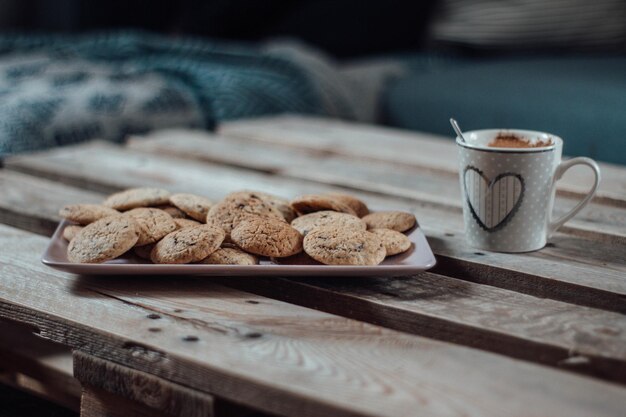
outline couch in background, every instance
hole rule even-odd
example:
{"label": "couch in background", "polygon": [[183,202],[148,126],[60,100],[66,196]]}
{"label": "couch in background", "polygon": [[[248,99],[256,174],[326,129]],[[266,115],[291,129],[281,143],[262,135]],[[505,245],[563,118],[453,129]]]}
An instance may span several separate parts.
{"label": "couch in background", "polygon": [[382,116],[384,123],[396,127],[453,136],[448,120],[453,115],[466,130],[486,128],[520,128],[550,132],[565,139],[564,153],[573,156],[582,155],[609,162],[626,164],[626,56],[590,56],[572,55],[555,57],[543,56],[486,58],[431,59],[421,55],[404,58],[409,71],[389,84],[382,96]]}
{"label": "couch in background", "polygon": [[[311,113],[452,136],[447,120],[453,115],[465,129],[502,127],[549,131],[564,138],[566,155],[585,155],[604,161],[626,164],[626,3],[622,0],[561,0],[553,2],[542,0],[395,0],[363,2],[358,0],[270,0],[261,4],[254,0],[188,0],[184,2],[161,0],[95,0],[88,2],[69,0],[53,5],[43,0],[7,0],[0,4],[0,28],[31,32],[40,30],[69,33],[106,29],[116,34],[105,43],[116,56],[115,39],[123,40],[126,61],[113,61],[86,48],[77,51],[69,38],[63,47],[44,50],[58,62],[74,55],[82,59],[87,49],[91,71],[89,89],[76,86],[64,63],[38,74],[18,73],[22,80],[68,84],[62,89],[54,88],[54,93],[71,105],[62,106],[45,91],[28,90],[23,107],[20,86],[8,78],[0,88],[0,141],[5,141],[5,154],[85,140],[94,133],[111,140],[121,140],[124,134],[173,125],[210,128],[220,120],[284,112]],[[127,107],[97,89],[121,79],[139,72],[152,76],[152,91],[143,88],[144,100],[126,97]],[[10,36],[1,42],[0,67],[13,72],[15,57],[25,51],[9,49],[15,42]],[[278,36],[293,37],[322,50],[267,46],[266,40]],[[135,31],[130,43],[117,30],[121,27],[160,32],[162,37]],[[153,100],[162,114],[152,118],[142,114]],[[219,38],[249,42],[244,46],[221,42]],[[94,45],[91,39],[81,37],[83,44]],[[176,108],[172,103],[182,103],[186,108]],[[131,51],[134,44],[141,56]],[[22,119],[9,116],[20,112]],[[54,112],[63,106],[65,113]]]}

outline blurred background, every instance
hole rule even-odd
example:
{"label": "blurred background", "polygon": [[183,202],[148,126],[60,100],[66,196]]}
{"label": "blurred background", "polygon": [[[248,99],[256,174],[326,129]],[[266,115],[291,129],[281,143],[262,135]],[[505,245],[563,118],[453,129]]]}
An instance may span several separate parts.
{"label": "blurred background", "polygon": [[521,128],[551,132],[564,138],[566,154],[590,156],[604,161],[626,164],[626,2],[622,0],[401,0],[372,1],[346,0],[186,0],[182,1],[130,0],[0,0],[0,156],[80,142],[96,137],[119,142],[129,135],[166,127],[214,128],[220,121],[288,112],[344,119],[440,134],[453,139],[448,120],[453,115],[465,129],[494,128]]}

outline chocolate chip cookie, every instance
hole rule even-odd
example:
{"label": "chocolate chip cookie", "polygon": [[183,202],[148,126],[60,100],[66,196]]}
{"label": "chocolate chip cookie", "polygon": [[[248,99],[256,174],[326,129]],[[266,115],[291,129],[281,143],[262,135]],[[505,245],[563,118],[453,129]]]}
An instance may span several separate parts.
{"label": "chocolate chip cookie", "polygon": [[291,201],[291,207],[300,215],[302,215],[314,212],[328,210],[346,213],[356,216],[356,212],[348,205],[330,196],[324,195],[305,195],[298,197]]}
{"label": "chocolate chip cookie", "polygon": [[118,210],[123,211],[139,207],[148,207],[168,204],[169,202],[170,193],[166,190],[155,188],[133,188],[110,195],[102,204],[106,206]]}
{"label": "chocolate chip cookie", "polygon": [[187,227],[194,227],[203,224],[194,220],[187,219],[183,219],[175,218],[174,221],[177,227],[177,230],[180,229]]}
{"label": "chocolate chip cookie", "polygon": [[362,220],[366,222],[368,229],[389,229],[401,232],[411,229],[416,223],[416,217],[411,213],[399,211],[380,211],[363,216]]}
{"label": "chocolate chip cookie", "polygon": [[335,193],[329,193],[327,195],[345,204],[353,209],[358,217],[362,217],[369,214],[369,210],[367,206],[364,202],[357,198],[347,194]]}
{"label": "chocolate chip cookie", "polygon": [[282,215],[286,222],[290,223],[296,216],[295,211],[291,208],[289,200],[270,194],[262,192],[254,191],[244,191],[250,193],[251,196],[257,196],[270,205],[278,210]]}
{"label": "chocolate chip cookie", "polygon": [[259,261],[257,257],[238,248],[226,247],[221,247],[199,263],[206,264],[236,265],[255,265],[259,263]]}
{"label": "chocolate chip cookie", "polygon": [[206,223],[221,227],[225,232],[228,239],[232,230],[238,223],[244,220],[255,217],[276,219],[285,222],[282,214],[275,208],[263,200],[259,197],[246,192],[239,192],[230,194],[210,209],[207,215]]}
{"label": "chocolate chip cookie", "polygon": [[70,241],[67,252],[68,259],[72,262],[79,263],[98,263],[113,259],[121,255],[131,249],[136,243],[139,237],[136,228],[136,222],[129,216],[117,215],[103,218],[88,225]]}
{"label": "chocolate chip cookie", "polygon": [[317,228],[308,233],[304,240],[303,246],[306,253],[314,259],[324,264],[331,265],[376,265],[383,261],[386,255],[386,250],[382,241],[378,236],[366,231],[352,229],[344,230],[331,226],[321,227]]}
{"label": "chocolate chip cookie", "polygon": [[394,230],[388,229],[373,229],[369,231],[378,236],[382,241],[385,247],[387,256],[391,256],[407,251],[411,246],[411,242],[409,238],[404,234]]}
{"label": "chocolate chip cookie", "polygon": [[331,224],[336,227],[343,229],[354,228],[358,230],[366,230],[367,226],[362,220],[357,217],[350,214],[333,211],[317,211],[297,218],[292,221],[291,226],[300,232],[304,237],[312,230],[317,227],[321,227]]}
{"label": "chocolate chip cookie", "polygon": [[156,244],[151,253],[151,259],[154,263],[165,264],[179,264],[184,263],[197,262],[207,257],[219,248],[224,238],[224,230],[210,225],[204,225],[180,229],[169,234]]}
{"label": "chocolate chip cookie", "polygon": [[83,228],[82,226],[73,225],[69,225],[64,228],[63,232],[63,236],[67,241],[71,241]]}
{"label": "chocolate chip cookie", "polygon": [[136,245],[141,246],[157,242],[165,236],[178,228],[174,220],[169,214],[162,210],[154,208],[141,208],[129,209],[124,215],[133,217],[137,224],[137,230],[139,237]]}
{"label": "chocolate chip cookie", "polygon": [[59,212],[60,216],[65,219],[81,225],[86,225],[102,218],[122,214],[114,209],[102,205],[92,204],[74,204],[64,206]]}
{"label": "chocolate chip cookie", "polygon": [[298,231],[282,220],[270,218],[250,218],[240,222],[231,232],[231,240],[245,251],[259,255],[274,257],[285,257],[293,255],[302,250],[302,236]]}
{"label": "chocolate chip cookie", "polygon": [[188,216],[183,211],[176,207],[168,204],[169,205],[161,205],[153,207],[164,211],[169,214],[172,218],[177,219],[186,219]]}
{"label": "chocolate chip cookie", "polygon": [[170,203],[184,212],[190,217],[198,221],[205,222],[207,214],[213,203],[212,201],[204,197],[192,194],[184,193],[178,193],[180,194],[175,194],[170,197]]}

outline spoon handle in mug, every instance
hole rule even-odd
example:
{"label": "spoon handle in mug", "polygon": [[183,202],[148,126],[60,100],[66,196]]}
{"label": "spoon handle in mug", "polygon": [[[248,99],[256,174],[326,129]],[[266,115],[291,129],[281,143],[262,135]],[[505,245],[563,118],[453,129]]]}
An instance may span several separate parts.
{"label": "spoon handle in mug", "polygon": [[599,185],[601,177],[600,168],[594,160],[586,157],[576,157],[563,162],[558,166],[555,173],[554,182],[556,183],[568,169],[576,165],[586,165],[590,167],[594,174],[594,183],[589,191],[581,201],[567,213],[555,221],[551,221],[549,224],[549,233],[552,234],[560,227],[574,216],[587,205],[594,195]]}

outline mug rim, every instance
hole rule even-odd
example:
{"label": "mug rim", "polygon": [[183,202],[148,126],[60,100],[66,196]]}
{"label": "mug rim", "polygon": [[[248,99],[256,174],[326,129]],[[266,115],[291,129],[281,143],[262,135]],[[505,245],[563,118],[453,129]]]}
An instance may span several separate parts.
{"label": "mug rim", "polygon": [[464,135],[493,133],[496,135],[502,132],[532,136],[547,135],[554,141],[550,146],[535,148],[521,148],[491,147],[483,145],[470,144],[470,143],[462,141],[457,135],[456,140],[456,144],[464,148],[487,152],[510,153],[539,153],[552,151],[556,149],[559,144],[562,144],[563,140],[558,136],[547,132],[522,129],[502,128],[498,129],[480,129],[463,132]]}

